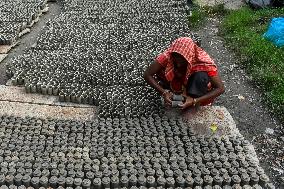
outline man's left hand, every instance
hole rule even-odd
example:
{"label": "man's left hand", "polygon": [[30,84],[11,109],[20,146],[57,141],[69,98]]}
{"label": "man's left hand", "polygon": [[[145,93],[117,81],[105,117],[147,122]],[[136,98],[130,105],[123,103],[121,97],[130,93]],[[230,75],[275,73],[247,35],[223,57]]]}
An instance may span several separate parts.
{"label": "man's left hand", "polygon": [[186,101],[181,105],[179,105],[180,108],[184,110],[185,109],[193,105],[194,101],[194,99],[193,98],[189,96],[184,96],[186,97]]}

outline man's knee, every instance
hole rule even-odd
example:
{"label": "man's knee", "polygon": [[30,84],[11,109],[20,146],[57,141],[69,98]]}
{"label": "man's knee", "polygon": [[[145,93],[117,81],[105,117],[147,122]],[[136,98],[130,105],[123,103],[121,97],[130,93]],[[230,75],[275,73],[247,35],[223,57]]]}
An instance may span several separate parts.
{"label": "man's knee", "polygon": [[208,76],[207,72],[194,72],[189,78],[187,84],[187,94],[195,98],[202,96],[206,94],[208,90],[208,84],[210,80],[209,76]]}

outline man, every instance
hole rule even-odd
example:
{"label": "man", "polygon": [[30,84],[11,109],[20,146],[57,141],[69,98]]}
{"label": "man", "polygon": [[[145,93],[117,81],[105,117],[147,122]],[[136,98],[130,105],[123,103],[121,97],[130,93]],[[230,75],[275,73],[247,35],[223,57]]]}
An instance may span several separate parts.
{"label": "man", "polygon": [[180,94],[184,96],[184,102],[178,106],[183,109],[193,106],[197,105],[195,104],[206,105],[212,103],[214,99],[225,91],[223,83],[217,71],[217,66],[207,53],[203,50],[189,37],[182,37],[175,40],[168,49],[156,57],[155,62],[148,67],[144,73],[144,77],[147,83],[151,85],[155,89],[162,95],[166,104],[171,105],[174,94]]}

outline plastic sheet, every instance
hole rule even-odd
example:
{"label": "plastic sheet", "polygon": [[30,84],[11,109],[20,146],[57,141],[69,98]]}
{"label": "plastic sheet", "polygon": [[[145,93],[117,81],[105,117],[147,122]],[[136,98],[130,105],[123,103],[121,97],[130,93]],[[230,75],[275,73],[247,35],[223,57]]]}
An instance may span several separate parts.
{"label": "plastic sheet", "polygon": [[266,33],[264,33],[263,37],[269,40],[278,47],[280,47],[284,46],[284,17],[279,17],[277,18],[273,18],[268,29]]}

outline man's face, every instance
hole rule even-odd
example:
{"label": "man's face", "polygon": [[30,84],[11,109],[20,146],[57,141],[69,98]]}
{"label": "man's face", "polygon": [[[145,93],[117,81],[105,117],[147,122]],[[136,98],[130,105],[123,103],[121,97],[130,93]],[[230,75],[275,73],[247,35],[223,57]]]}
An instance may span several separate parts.
{"label": "man's face", "polygon": [[185,75],[187,68],[188,63],[186,59],[181,55],[177,53],[173,52],[175,53],[172,53],[172,57],[174,66],[174,70],[175,76],[177,76],[179,78],[183,77]]}

